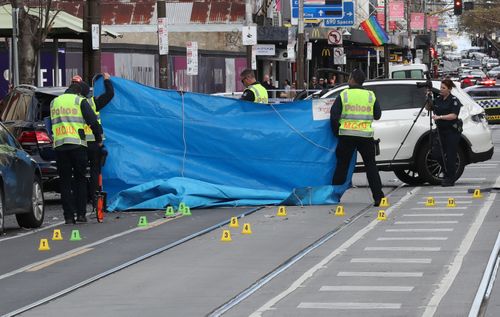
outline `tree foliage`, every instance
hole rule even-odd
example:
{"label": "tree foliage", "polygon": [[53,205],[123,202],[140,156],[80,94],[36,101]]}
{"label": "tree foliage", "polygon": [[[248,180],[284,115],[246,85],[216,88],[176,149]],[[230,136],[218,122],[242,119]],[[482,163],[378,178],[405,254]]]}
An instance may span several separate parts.
{"label": "tree foliage", "polygon": [[471,34],[490,34],[499,30],[500,30],[500,6],[498,0],[474,0],[474,10],[464,10],[460,18],[460,29]]}

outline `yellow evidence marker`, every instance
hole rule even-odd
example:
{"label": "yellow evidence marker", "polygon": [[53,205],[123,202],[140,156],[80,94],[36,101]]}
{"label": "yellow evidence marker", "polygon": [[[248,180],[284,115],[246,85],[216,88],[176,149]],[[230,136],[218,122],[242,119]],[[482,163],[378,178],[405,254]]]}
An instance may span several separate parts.
{"label": "yellow evidence marker", "polygon": [[223,230],[222,235],[220,241],[224,242],[228,242],[232,241],[231,237],[231,233],[230,230]]}
{"label": "yellow evidence marker", "polygon": [[287,216],[287,214],[286,207],[284,206],[279,206],[277,214],[277,216],[283,217]]}
{"label": "yellow evidence marker", "polygon": [[456,203],[454,198],[448,198],[447,208],[448,207],[456,207]]}
{"label": "yellow evidence marker", "polygon": [[340,205],[339,204],[336,208],[335,212],[335,216],[343,216],[345,215],[344,210],[344,206]]}
{"label": "yellow evidence marker", "polygon": [[60,229],[54,229],[53,234],[52,240],[63,240],[62,234]]}
{"label": "yellow evidence marker", "polygon": [[240,233],[245,234],[252,234],[252,230],[251,229],[250,223],[244,223],[242,232]]}
{"label": "yellow evidence marker", "polygon": [[382,221],[388,220],[387,219],[386,215],[385,210],[379,210],[378,213],[377,220]]}
{"label": "yellow evidence marker", "polygon": [[49,244],[48,243],[48,239],[41,239],[40,242],[38,250],[41,251],[46,251],[50,250]]}
{"label": "yellow evidence marker", "polygon": [[425,205],[426,206],[430,207],[435,206],[435,199],[432,197],[427,197],[427,199]]}
{"label": "yellow evidence marker", "polygon": [[382,198],[380,203],[380,207],[388,207],[389,205],[388,199],[385,197],[383,198]]}
{"label": "yellow evidence marker", "polygon": [[236,217],[231,217],[229,227],[233,228],[237,228],[239,227],[238,218]]}
{"label": "yellow evidence marker", "polygon": [[473,198],[482,198],[482,194],[480,190],[481,189],[475,189],[473,194]]}

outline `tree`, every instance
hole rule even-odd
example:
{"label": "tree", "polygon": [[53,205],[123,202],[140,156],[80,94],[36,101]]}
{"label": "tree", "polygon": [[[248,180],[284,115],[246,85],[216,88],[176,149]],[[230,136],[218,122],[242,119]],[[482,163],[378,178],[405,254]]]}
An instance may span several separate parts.
{"label": "tree", "polygon": [[500,15],[500,7],[496,1],[488,0],[476,0],[474,3],[474,10],[465,10],[462,15],[460,19],[460,29],[467,32],[471,34],[490,34],[500,29],[500,21],[498,18]]}
{"label": "tree", "polygon": [[60,10],[52,11],[53,1],[49,0],[26,1],[14,0],[10,0],[13,10],[18,7],[18,20],[19,32],[18,36],[19,76],[19,84],[29,84],[34,85],[36,76],[36,68],[38,61],[39,52],[48,35],[49,34],[55,18]]}

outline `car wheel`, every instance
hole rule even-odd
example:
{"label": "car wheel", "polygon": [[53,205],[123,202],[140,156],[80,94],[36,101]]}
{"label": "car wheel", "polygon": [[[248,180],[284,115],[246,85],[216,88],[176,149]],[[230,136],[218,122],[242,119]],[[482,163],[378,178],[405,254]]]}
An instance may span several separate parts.
{"label": "car wheel", "polygon": [[1,236],[4,232],[4,217],[5,213],[3,199],[3,193],[0,187],[0,234]]}
{"label": "car wheel", "polygon": [[426,183],[425,182],[417,171],[408,169],[397,169],[399,170],[394,170],[394,172],[397,178],[404,183],[408,184],[409,185],[420,185],[424,183]]}
{"label": "car wheel", "polygon": [[[417,159],[417,169],[423,180],[433,185],[440,185],[443,179],[443,175],[444,171],[438,161],[432,158],[430,154],[430,150],[429,143],[425,143],[422,148],[419,152]],[[457,151],[456,172],[456,179],[460,178],[463,173],[465,166],[465,154],[462,148],[460,146]]]}
{"label": "car wheel", "polygon": [[44,218],[44,200],[40,177],[36,176],[33,182],[32,196],[31,200],[32,204],[28,213],[16,214],[16,218],[19,226],[26,228],[37,228],[41,226],[43,222]]}

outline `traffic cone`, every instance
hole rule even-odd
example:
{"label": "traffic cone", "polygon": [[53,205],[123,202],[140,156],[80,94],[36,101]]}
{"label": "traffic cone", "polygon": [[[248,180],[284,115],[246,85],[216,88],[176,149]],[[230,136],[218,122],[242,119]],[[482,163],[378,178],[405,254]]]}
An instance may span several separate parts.
{"label": "traffic cone", "polygon": [[165,216],[168,217],[173,217],[175,214],[175,212],[172,206],[168,206],[166,209]]}
{"label": "traffic cone", "polygon": [[342,216],[346,215],[344,213],[344,207],[342,205],[338,205],[336,208],[335,212],[335,216]]}
{"label": "traffic cone", "polygon": [[480,190],[481,189],[475,189],[473,194],[473,198],[482,198],[482,194]]}
{"label": "traffic cone", "polygon": [[72,229],[71,238],[70,236],[70,241],[80,241],[82,240],[80,236],[79,230],[77,229],[73,230]]}
{"label": "traffic cone", "polygon": [[386,214],[384,210],[379,210],[378,213],[377,220],[382,221],[388,220],[387,219]]}
{"label": "traffic cone", "polygon": [[383,198],[382,198],[380,203],[380,207],[388,207],[389,205],[388,199],[385,197]]}
{"label": "traffic cone", "polygon": [[244,223],[242,232],[240,233],[245,234],[252,234],[251,226],[250,223]]}
{"label": "traffic cone", "polygon": [[233,228],[237,228],[239,227],[238,218],[236,217],[231,217],[230,223],[229,227]]}
{"label": "traffic cone", "polygon": [[148,226],[148,224],[147,217],[145,216],[140,216],[138,224],[138,227],[144,227]]}
{"label": "traffic cone", "polygon": [[192,214],[190,210],[190,207],[187,206],[186,205],[182,211],[182,215],[185,216],[191,216]]}
{"label": "traffic cone", "polygon": [[231,237],[231,233],[230,230],[223,230],[222,234],[221,239],[220,241],[224,242],[228,242],[232,241]]}
{"label": "traffic cone", "polygon": [[46,251],[50,250],[49,244],[48,243],[48,239],[41,239],[40,242],[38,250],[41,251]]}
{"label": "traffic cone", "polygon": [[54,229],[53,234],[52,240],[63,240],[62,233],[61,235],[61,230],[59,229]]}
{"label": "traffic cone", "polygon": [[432,207],[430,206],[435,206],[435,201],[433,197],[427,197],[427,202],[426,200],[425,206]]}
{"label": "traffic cone", "polygon": [[447,207],[456,207],[456,203],[454,198],[448,198],[448,202]]}
{"label": "traffic cone", "polygon": [[287,214],[286,207],[284,206],[279,206],[277,214],[277,216],[283,217],[287,216]]}

